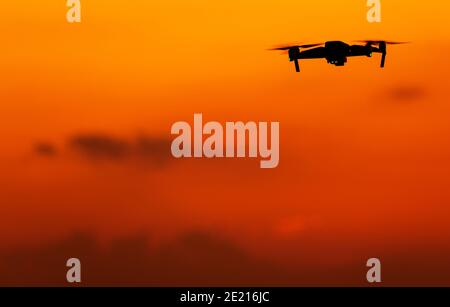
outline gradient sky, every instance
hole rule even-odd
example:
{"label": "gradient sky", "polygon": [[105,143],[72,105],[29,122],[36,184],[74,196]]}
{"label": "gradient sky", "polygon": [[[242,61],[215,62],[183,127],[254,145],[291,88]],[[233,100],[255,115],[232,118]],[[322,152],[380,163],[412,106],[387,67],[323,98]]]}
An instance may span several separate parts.
{"label": "gradient sky", "polygon": [[[382,24],[369,24],[366,20],[367,7],[364,0],[330,1],[205,1],[82,1],[82,24],[68,24],[65,19],[65,1],[45,0],[41,1],[3,1],[0,23],[2,38],[0,86],[0,207],[0,284],[64,284],[66,258],[80,256],[89,269],[86,284],[181,284],[364,285],[366,259],[377,256],[382,260],[386,285],[450,285],[449,247],[450,231],[450,192],[448,188],[450,169],[449,72],[450,30],[446,15],[450,10],[449,2],[382,0]],[[176,160],[170,157],[170,125],[179,120],[192,121],[194,113],[203,113],[204,121],[280,121],[280,165],[276,170],[259,169],[259,160]],[[294,42],[313,43],[334,40],[350,41],[365,39],[405,40],[412,44],[389,47],[385,70],[379,68],[380,57],[350,59],[345,67],[334,67],[321,60],[301,62],[302,74],[296,74],[286,55],[266,50],[275,45]],[[108,275],[102,265],[124,267],[122,275]],[[29,256],[40,265],[29,267]]]}

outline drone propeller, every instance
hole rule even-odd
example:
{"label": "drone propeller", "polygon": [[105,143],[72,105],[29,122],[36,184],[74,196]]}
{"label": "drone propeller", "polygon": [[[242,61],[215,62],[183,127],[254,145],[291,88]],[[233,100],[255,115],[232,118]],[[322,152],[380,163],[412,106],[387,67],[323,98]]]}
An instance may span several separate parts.
{"label": "drone propeller", "polygon": [[379,47],[379,52],[383,53],[382,54],[381,62],[380,66],[382,69],[385,65],[387,53],[387,49],[386,46],[388,45],[392,45],[407,44],[410,42],[399,42],[391,41],[373,40],[361,40],[357,42],[366,43],[370,45],[370,46],[374,45],[378,45]]}
{"label": "drone propeller", "polygon": [[372,44],[370,45],[384,43],[388,45],[409,44],[408,43],[410,42],[399,42],[391,41],[373,40],[360,40],[356,42],[358,42]]}
{"label": "drone propeller", "polygon": [[279,50],[283,51],[295,48],[310,48],[318,46],[323,45],[323,43],[319,43],[317,44],[312,44],[294,45],[285,45],[277,47],[275,47],[267,50]]}

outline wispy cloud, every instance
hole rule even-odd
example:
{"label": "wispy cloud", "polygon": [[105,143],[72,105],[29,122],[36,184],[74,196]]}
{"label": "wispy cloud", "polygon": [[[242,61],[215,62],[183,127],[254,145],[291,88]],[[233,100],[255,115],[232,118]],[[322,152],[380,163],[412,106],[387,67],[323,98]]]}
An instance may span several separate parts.
{"label": "wispy cloud", "polygon": [[67,137],[66,146],[60,146],[67,151],[59,150],[57,145],[50,142],[38,142],[33,145],[33,152],[37,155],[51,157],[59,154],[70,153],[75,154],[87,160],[104,161],[108,161],[116,163],[124,163],[133,162],[149,164],[161,165],[167,162],[172,157],[170,151],[170,140],[166,138],[142,134],[135,137],[119,137],[106,133],[80,133]]}
{"label": "wispy cloud", "polygon": [[125,140],[120,139],[109,135],[103,134],[99,134],[81,134],[70,137],[68,143],[70,148],[75,151],[89,158],[94,159],[123,159],[127,157],[131,154],[131,145]]}
{"label": "wispy cloud", "polygon": [[389,98],[398,101],[402,101],[404,102],[417,100],[425,97],[427,93],[425,89],[425,88],[422,87],[417,85],[398,85],[389,89],[388,88],[387,94]]}
{"label": "wispy cloud", "polygon": [[39,142],[34,145],[34,151],[37,155],[51,157],[57,155],[57,149],[55,145],[51,143],[45,142]]}
{"label": "wispy cloud", "polygon": [[171,157],[170,150],[170,142],[168,139],[146,135],[140,135],[134,138],[129,139],[116,137],[108,134],[92,133],[76,134],[68,139],[68,147],[73,151],[89,159],[120,161],[125,161],[135,159],[159,163],[163,162]]}

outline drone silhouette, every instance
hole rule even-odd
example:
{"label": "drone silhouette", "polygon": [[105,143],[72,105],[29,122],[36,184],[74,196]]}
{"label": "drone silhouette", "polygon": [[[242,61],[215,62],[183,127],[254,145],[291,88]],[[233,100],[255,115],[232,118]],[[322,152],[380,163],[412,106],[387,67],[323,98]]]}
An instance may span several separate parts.
{"label": "drone silhouette", "polygon": [[[380,67],[384,68],[387,54],[387,45],[403,44],[407,42],[378,41],[372,40],[357,41],[361,43],[367,43],[364,45],[350,45],[341,41],[329,41],[325,43],[311,44],[297,45],[279,46],[268,50],[276,50],[287,51],[290,61],[295,63],[296,72],[300,72],[299,60],[308,59],[314,59],[325,58],[329,64],[337,66],[344,66],[347,61],[347,57],[363,56],[372,57],[372,53],[381,53],[382,55]],[[301,52],[300,49],[307,49]]]}

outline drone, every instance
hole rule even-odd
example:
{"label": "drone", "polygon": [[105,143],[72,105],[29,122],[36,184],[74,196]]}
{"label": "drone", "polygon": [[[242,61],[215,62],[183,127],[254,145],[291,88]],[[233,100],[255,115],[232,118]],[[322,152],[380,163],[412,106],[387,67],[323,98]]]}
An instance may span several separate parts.
{"label": "drone", "polygon": [[[384,68],[385,64],[387,52],[387,45],[392,45],[403,44],[407,42],[378,41],[374,40],[357,41],[360,43],[365,43],[365,45],[350,45],[341,41],[329,41],[324,43],[296,45],[280,46],[268,50],[276,50],[287,51],[290,61],[295,63],[296,72],[300,72],[299,60],[308,59],[314,59],[325,58],[329,64],[337,66],[344,66],[348,57],[363,56],[372,57],[372,53],[382,53],[380,68]],[[306,49],[302,51],[301,49]]]}

